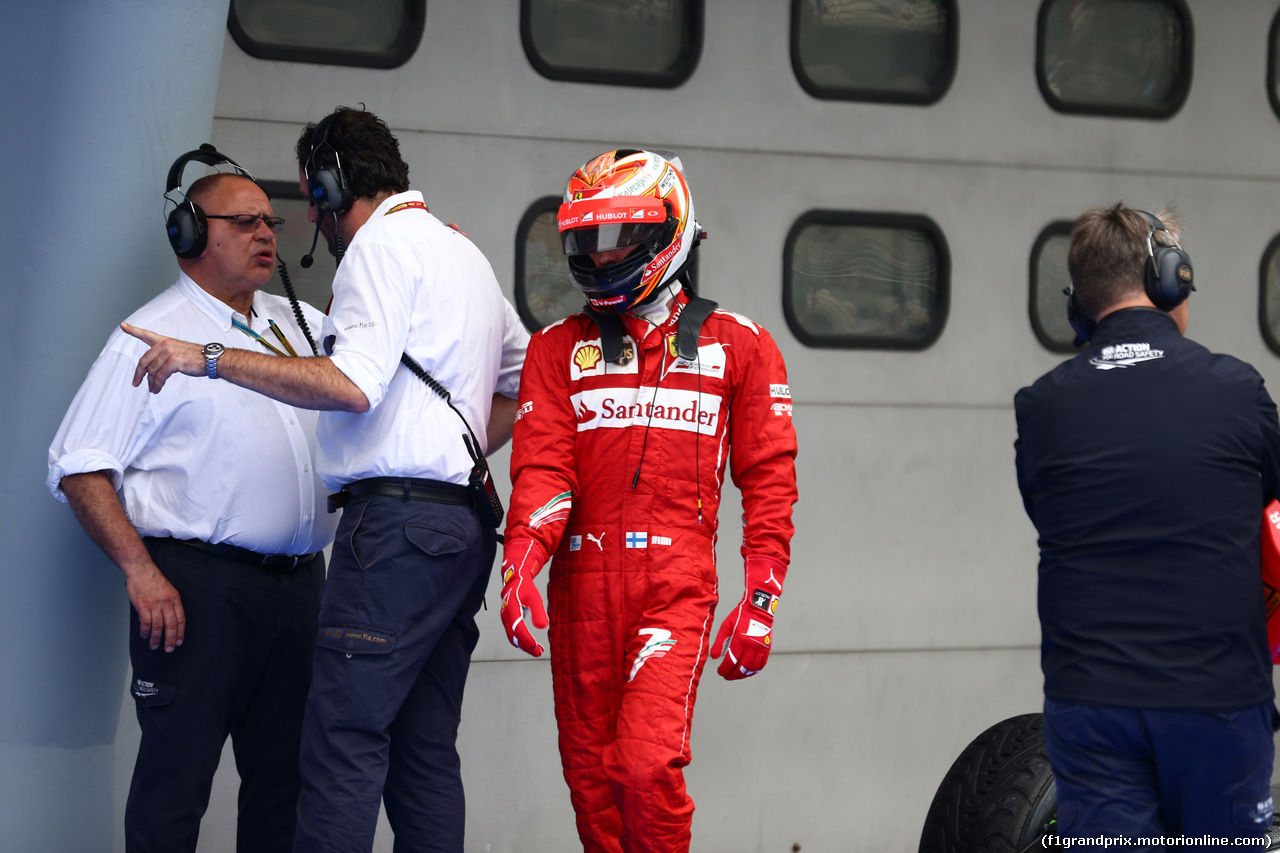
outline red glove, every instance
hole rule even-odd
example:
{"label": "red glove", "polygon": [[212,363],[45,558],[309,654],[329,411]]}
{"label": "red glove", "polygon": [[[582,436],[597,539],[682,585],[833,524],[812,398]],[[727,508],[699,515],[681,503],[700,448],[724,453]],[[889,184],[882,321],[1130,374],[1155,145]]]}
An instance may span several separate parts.
{"label": "red glove", "polygon": [[772,642],[772,626],[787,567],[775,559],[761,556],[746,557],[745,566],[745,595],[723,623],[713,645],[712,658],[718,658],[727,643],[727,654],[717,670],[720,675],[730,681],[749,677],[761,671],[767,662]]}
{"label": "red glove", "polygon": [[546,552],[536,540],[528,539],[508,540],[504,546],[501,573],[503,584],[500,614],[509,642],[534,657],[540,657],[545,649],[533,637],[526,622],[526,616],[535,628],[546,629],[549,624],[541,596],[533,581],[547,561]]}

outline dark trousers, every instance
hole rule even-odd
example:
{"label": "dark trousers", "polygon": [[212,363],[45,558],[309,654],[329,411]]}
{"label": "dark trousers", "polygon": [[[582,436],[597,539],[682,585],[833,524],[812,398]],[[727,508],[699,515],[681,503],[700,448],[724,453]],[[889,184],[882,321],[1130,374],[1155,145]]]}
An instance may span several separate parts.
{"label": "dark trousers", "polygon": [[465,805],[456,742],[464,687],[478,632],[474,617],[482,603],[495,553],[495,540],[471,508],[369,495],[350,500],[340,522],[322,608],[312,687],[307,703],[302,742],[302,779],[294,851],[369,851],[373,844],[380,802],[384,800],[397,851],[463,851]]}
{"label": "dark trousers", "polygon": [[141,740],[125,812],[126,850],[130,853],[179,853],[196,850],[200,821],[207,807],[212,783],[226,739],[230,734],[241,782],[238,803],[237,851],[245,853],[289,850],[295,824],[300,730],[314,652],[319,605],[324,582],[324,559],[320,555],[288,574],[274,574],[167,539],[145,539],[151,557],[180,595],[187,620],[184,643],[170,654],[138,637],[139,619],[131,607],[130,655]]}
{"label": "dark trousers", "polygon": [[[1177,849],[1214,850],[1232,845],[1234,839],[1259,837],[1267,831],[1272,811],[1270,780],[1274,752],[1272,723],[1276,713],[1272,701],[1231,713],[1205,713],[1071,704],[1045,699],[1045,742],[1056,781],[1058,804],[1058,833],[1065,838],[1111,837],[1141,838],[1178,837],[1199,839],[1206,843],[1177,844]],[[1125,850],[1161,850],[1162,845],[1134,845]]]}

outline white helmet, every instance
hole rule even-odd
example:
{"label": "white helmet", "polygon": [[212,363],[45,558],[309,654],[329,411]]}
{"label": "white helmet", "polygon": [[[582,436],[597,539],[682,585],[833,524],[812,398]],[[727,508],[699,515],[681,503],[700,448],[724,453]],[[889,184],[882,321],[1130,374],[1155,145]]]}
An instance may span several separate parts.
{"label": "white helmet", "polygon": [[[689,262],[692,251],[702,236],[678,157],[643,150],[621,149],[600,154],[576,170],[568,182],[558,216],[558,226],[574,285],[584,293],[591,307],[602,314],[620,313],[653,300],[661,293],[660,286],[677,278]],[[598,267],[590,255],[629,247],[640,247],[618,261]]]}

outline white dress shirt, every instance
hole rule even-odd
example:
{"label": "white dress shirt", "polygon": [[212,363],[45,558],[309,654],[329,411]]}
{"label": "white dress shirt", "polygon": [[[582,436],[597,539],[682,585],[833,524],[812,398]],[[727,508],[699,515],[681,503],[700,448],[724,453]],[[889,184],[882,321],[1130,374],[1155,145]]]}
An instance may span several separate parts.
{"label": "white dress shirt", "polygon": [[[65,475],[109,470],[131,522],[141,535],[227,543],[269,554],[303,554],[320,550],[333,541],[338,515],[327,513],[326,496],[313,467],[316,412],[299,410],[228,382],[174,374],[160,394],[151,394],[145,381],[135,388],[131,385],[136,364],[148,346],[118,329],[110,337],[72,403],[50,447],[48,486],[56,498],[66,501],[59,484]],[[261,344],[231,324],[236,318],[283,351],[267,320],[274,320],[301,357],[312,355],[287,299],[259,292],[255,294],[250,318],[239,314],[182,274],[176,283],[128,318],[128,323],[183,340],[265,352]],[[319,311],[304,303],[302,307],[314,337],[323,318]]]}
{"label": "white dress shirt", "polygon": [[318,465],[325,484],[334,491],[349,482],[375,476],[415,477],[465,484],[473,463],[462,440],[466,427],[445,401],[399,363],[405,351],[445,388],[486,451],[486,429],[494,392],[515,399],[529,335],[501,291],[488,261],[464,235],[444,225],[422,206],[422,194],[412,191],[386,198],[354,236],[333,281],[334,298],[323,331],[324,347],[337,367],[367,396],[371,408],[366,413],[322,412],[318,430]]}

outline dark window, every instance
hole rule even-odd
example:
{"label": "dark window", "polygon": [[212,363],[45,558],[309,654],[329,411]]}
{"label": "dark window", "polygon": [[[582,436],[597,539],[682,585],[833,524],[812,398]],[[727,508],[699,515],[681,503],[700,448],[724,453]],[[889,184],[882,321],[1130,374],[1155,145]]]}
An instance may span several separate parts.
{"label": "dark window", "polygon": [[527,58],[539,74],[554,80],[666,88],[681,85],[692,75],[702,49],[703,0],[521,0],[521,38]]}
{"label": "dark window", "polygon": [[583,294],[571,284],[567,262],[563,254],[555,217],[561,202],[560,196],[549,196],[538,200],[526,211],[519,224],[516,235],[515,295],[517,311],[528,330],[535,332],[549,324],[572,314],[580,312],[585,301]]}
{"label": "dark window", "polygon": [[792,0],[791,57],[794,72],[804,89],[817,98],[928,104],[938,101],[948,89],[955,75],[958,16],[955,0],[881,0],[869,3],[864,0]]}
{"label": "dark window", "polygon": [[1067,255],[1070,244],[1070,235],[1073,223],[1068,221],[1058,221],[1050,224],[1039,234],[1031,250],[1029,285],[1029,311],[1032,328],[1039,342],[1052,352],[1073,353],[1077,350],[1074,344],[1075,334],[1067,319],[1065,290],[1071,286],[1067,263]]}
{"label": "dark window", "polygon": [[1192,21],[1183,0],[1045,0],[1040,9],[1037,36],[1037,78],[1042,94],[1053,109],[1063,112],[1165,119],[1180,110],[1190,89],[1192,66]]}
{"label": "dark window", "polygon": [[[325,239],[321,236],[315,250],[313,265],[308,269],[302,268],[300,260],[310,249],[315,231],[315,225],[308,221],[308,202],[296,182],[274,181],[262,181],[261,185],[269,195],[274,213],[285,219],[284,227],[277,237],[277,258],[285,261],[290,280],[298,298],[322,311],[326,309],[331,297],[331,287],[336,268],[333,256],[329,253]],[[278,272],[263,289],[279,295],[285,295]],[[311,329],[312,335],[319,346],[320,329]]]}
{"label": "dark window", "polygon": [[245,0],[232,0],[228,27],[235,41],[249,55],[262,59],[383,68],[393,68],[404,64],[415,52],[421,40],[426,18],[426,0]]}
{"label": "dark window", "polygon": [[949,251],[944,237],[934,222],[924,216],[815,210],[802,215],[790,230],[784,248],[783,308],[789,326],[798,340],[810,347],[907,349],[926,349],[941,335],[949,310]]}
{"label": "dark window", "polygon": [[1276,354],[1280,356],[1280,236],[1276,236],[1268,245],[1262,258],[1260,278],[1259,319],[1262,336],[1268,347]]}

